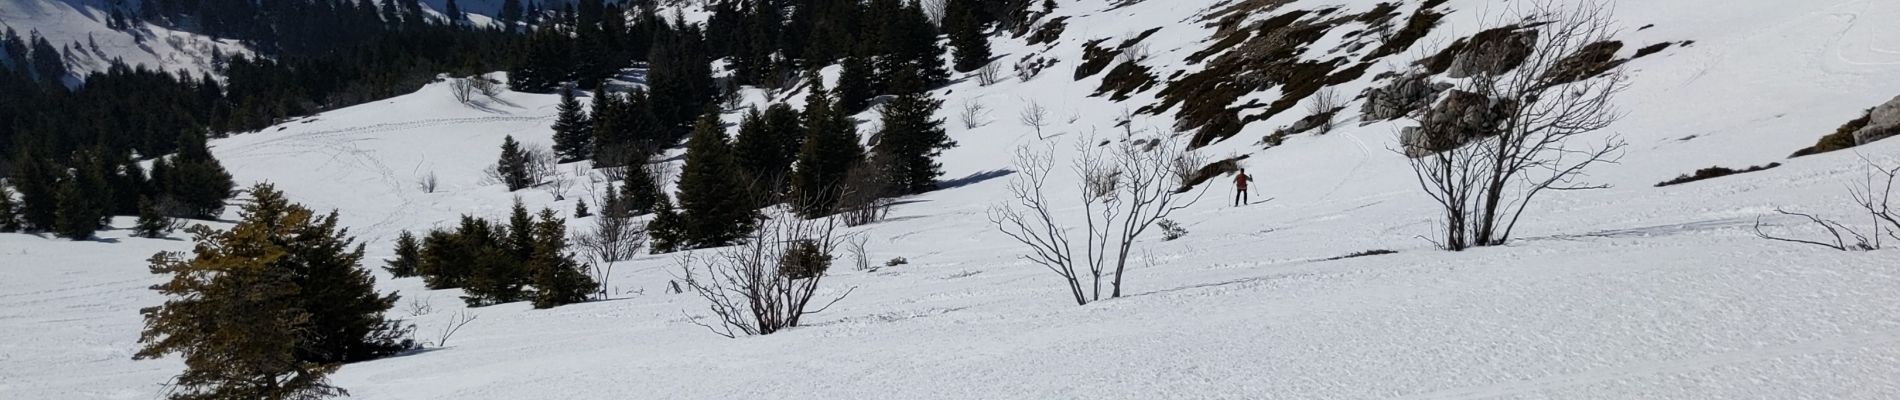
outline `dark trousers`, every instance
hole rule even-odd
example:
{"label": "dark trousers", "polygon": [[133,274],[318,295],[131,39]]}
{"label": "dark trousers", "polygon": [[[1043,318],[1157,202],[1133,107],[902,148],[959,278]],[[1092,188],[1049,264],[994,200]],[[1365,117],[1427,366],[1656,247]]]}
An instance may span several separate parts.
{"label": "dark trousers", "polygon": [[1246,204],[1250,199],[1249,199],[1247,190],[1244,188],[1237,188],[1234,205],[1238,206]]}

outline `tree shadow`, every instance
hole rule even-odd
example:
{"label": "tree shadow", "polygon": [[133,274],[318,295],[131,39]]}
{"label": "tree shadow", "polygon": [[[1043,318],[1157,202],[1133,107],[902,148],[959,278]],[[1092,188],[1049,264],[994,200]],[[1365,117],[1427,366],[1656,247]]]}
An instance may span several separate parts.
{"label": "tree shadow", "polygon": [[952,189],[967,186],[986,181],[1013,175],[1017,171],[1009,169],[996,169],[987,171],[977,172],[965,177],[956,179],[939,182],[938,186],[940,190]]}

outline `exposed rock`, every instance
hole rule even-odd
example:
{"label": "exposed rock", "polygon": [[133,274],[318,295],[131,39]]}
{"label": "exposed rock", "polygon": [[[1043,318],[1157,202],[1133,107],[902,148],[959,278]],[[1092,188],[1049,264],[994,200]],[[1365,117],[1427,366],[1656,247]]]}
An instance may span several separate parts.
{"label": "exposed rock", "polygon": [[1876,107],[1870,112],[1868,121],[1865,127],[1855,131],[1854,136],[1857,143],[1864,144],[1900,134],[1900,97],[1896,97],[1886,103]]}
{"label": "exposed rock", "polygon": [[1382,87],[1373,87],[1366,90],[1364,94],[1366,101],[1361,105],[1362,125],[1397,119],[1426,106],[1442,92],[1449,89],[1452,85],[1440,82],[1436,83],[1431,82],[1428,75],[1420,74],[1408,74],[1394,78],[1392,82]]}
{"label": "exposed rock", "polygon": [[1457,148],[1476,140],[1497,135],[1501,131],[1500,123],[1514,106],[1512,102],[1495,100],[1480,94],[1457,90],[1453,90],[1434,106],[1426,110],[1419,127],[1409,127],[1401,130],[1401,143],[1407,156],[1415,158]]}
{"label": "exposed rock", "polygon": [[1512,26],[1487,30],[1474,35],[1460,47],[1455,43],[1453,47],[1458,49],[1446,71],[1450,78],[1464,78],[1477,75],[1492,75],[1504,73],[1520,66],[1533,51],[1538,38],[1538,32],[1533,29]]}
{"label": "exposed rock", "polygon": [[1544,80],[1550,84],[1557,85],[1581,81],[1595,77],[1621,65],[1629,60],[1620,60],[1615,57],[1624,45],[1618,41],[1604,41],[1587,45],[1579,49],[1575,53],[1558,60],[1546,74]]}

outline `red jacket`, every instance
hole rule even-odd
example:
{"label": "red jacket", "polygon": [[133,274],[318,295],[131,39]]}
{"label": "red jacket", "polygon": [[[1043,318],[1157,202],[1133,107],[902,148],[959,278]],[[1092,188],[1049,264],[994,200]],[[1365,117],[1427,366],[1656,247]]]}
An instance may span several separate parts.
{"label": "red jacket", "polygon": [[1251,179],[1249,176],[1244,173],[1237,173],[1234,182],[1236,187],[1241,190],[1246,190],[1248,183]]}

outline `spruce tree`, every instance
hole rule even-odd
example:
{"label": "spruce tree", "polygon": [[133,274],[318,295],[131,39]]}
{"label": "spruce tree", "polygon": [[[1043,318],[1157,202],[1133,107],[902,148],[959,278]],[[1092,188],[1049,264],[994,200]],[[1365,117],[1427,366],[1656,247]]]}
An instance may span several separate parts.
{"label": "spruce tree", "polygon": [[147,238],[157,238],[162,237],[170,231],[172,222],[169,218],[161,214],[149,198],[142,197],[139,202],[137,219],[134,231],[136,236]]}
{"label": "spruce tree", "polygon": [[855,114],[864,110],[875,95],[874,82],[877,78],[871,64],[864,57],[856,56],[849,56],[844,59],[836,93],[838,107],[846,114]]}
{"label": "spruce tree", "polygon": [[897,82],[899,95],[880,108],[881,129],[875,151],[886,158],[884,178],[899,194],[914,194],[936,189],[936,179],[942,175],[941,164],[934,159],[944,150],[955,146],[955,142],[948,137],[943,127],[943,120],[934,117],[942,102],[922,90],[914,74],[900,73]]}
{"label": "spruce tree", "polygon": [[574,211],[574,218],[586,218],[592,216],[592,214],[585,200],[577,200],[576,207]]}
{"label": "spruce tree", "polygon": [[560,162],[574,162],[592,157],[594,139],[593,124],[573,94],[573,90],[562,90],[556,120],[553,126],[554,134],[553,138],[554,142],[553,148]]}
{"label": "spruce tree", "polygon": [[421,244],[413,234],[407,231],[402,231],[399,236],[394,249],[395,257],[387,261],[384,270],[396,278],[412,277],[418,275],[418,267],[421,262]]}
{"label": "spruce tree", "polygon": [[660,254],[669,253],[685,249],[687,242],[685,230],[685,222],[679,213],[675,210],[669,197],[662,194],[654,208],[654,216],[648,224],[649,245],[653,254]]}
{"label": "spruce tree", "polygon": [[494,168],[495,175],[506,187],[510,191],[515,191],[527,188],[533,184],[530,180],[528,168],[529,157],[519,143],[511,135],[505,137],[500,156]]}
{"label": "spruce tree", "polygon": [[627,215],[641,215],[656,212],[659,208],[664,196],[650,169],[650,165],[644,159],[630,161],[625,170],[617,205],[619,212],[623,212]]}
{"label": "spruce tree", "polygon": [[59,185],[61,177],[64,173],[47,158],[29,149],[20,151],[20,164],[14,172],[14,184],[21,195],[18,207],[21,220],[30,230],[49,231],[54,229],[57,219]]}
{"label": "spruce tree", "polygon": [[21,231],[22,227],[17,215],[17,205],[11,192],[4,185],[0,185],[0,233],[8,233]]}
{"label": "spruce tree", "polygon": [[61,181],[57,193],[58,205],[55,230],[60,236],[74,240],[84,240],[91,239],[107,217],[105,200],[111,197],[103,172],[97,162],[96,158],[82,152],[74,158],[73,162],[78,165],[69,176]]}
{"label": "spruce tree", "polygon": [[955,48],[953,60],[955,70],[959,72],[968,72],[976,70],[988,64],[992,55],[981,15],[979,0],[947,0],[945,7],[945,15],[942,23],[949,39],[950,44]]}
{"label": "spruce tree", "polygon": [[215,218],[223,209],[235,186],[230,175],[209,152],[203,133],[193,131],[182,134],[178,142],[178,153],[172,158],[162,183],[165,193],[183,208],[181,216],[200,218]]}
{"label": "spruce tree", "polygon": [[700,119],[689,141],[679,183],[679,197],[685,243],[695,248],[718,247],[736,243],[751,230],[753,223],[753,198],[738,166],[716,113],[709,113]]}
{"label": "spruce tree", "polygon": [[521,0],[504,0],[500,8],[497,12],[497,19],[502,26],[503,31],[507,33],[514,33],[522,21],[523,17],[523,10]]}
{"label": "spruce tree", "polygon": [[181,253],[160,253],[151,259],[152,273],[170,274],[170,280],[153,288],[169,298],[163,305],[140,310],[146,322],[140,340],[143,346],[134,359],[152,359],[175,353],[184,357],[186,368],[174,381],[173,399],[213,399],[236,398],[277,399],[316,398],[348,394],[328,384],[325,377],[343,363],[366,360],[413,348],[413,343],[405,339],[408,328],[383,317],[398,297],[375,293],[373,278],[359,264],[362,252],[338,226],[335,213],[320,217],[306,208],[289,202],[269,184],[253,187],[254,202],[244,207],[241,221],[229,230],[217,231],[201,225],[190,229],[198,246],[188,260]]}
{"label": "spruce tree", "polygon": [[854,122],[823,96],[815,94],[805,110],[804,119],[806,135],[795,165],[791,185],[793,206],[801,215],[811,218],[828,215],[835,210],[847,175],[852,167],[863,160],[864,152]]}
{"label": "spruce tree", "polygon": [[534,308],[548,308],[586,301],[588,297],[599,290],[599,286],[586,272],[584,267],[565,252],[567,246],[565,221],[555,215],[552,209],[544,209],[539,216],[539,221],[534,224],[534,235],[533,253],[529,267],[532,272],[532,284],[535,290],[532,302]]}
{"label": "spruce tree", "polygon": [[778,137],[768,130],[762,113],[754,107],[743,116],[739,131],[734,141],[735,158],[746,181],[751,183],[755,192],[770,196],[776,191],[783,169],[790,161],[780,162],[778,158]]}
{"label": "spruce tree", "polygon": [[525,265],[532,254],[533,238],[533,223],[525,207],[517,200],[513,209],[508,227],[495,227],[494,239],[474,246],[473,253],[482,255],[473,264],[466,281],[463,299],[469,307],[476,307],[513,302],[527,299],[524,288],[529,276]]}

